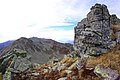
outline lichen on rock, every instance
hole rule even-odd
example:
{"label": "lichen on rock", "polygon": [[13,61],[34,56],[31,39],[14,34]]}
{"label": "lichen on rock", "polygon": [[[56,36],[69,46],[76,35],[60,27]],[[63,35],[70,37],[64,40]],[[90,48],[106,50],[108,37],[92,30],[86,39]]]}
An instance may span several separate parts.
{"label": "lichen on rock", "polygon": [[114,18],[113,20],[114,16],[110,17],[112,16],[110,15],[106,5],[102,4],[103,5],[99,4],[94,4],[96,5],[92,6],[91,10],[87,15],[87,17],[82,20],[78,24],[75,28],[75,33],[74,46],[75,50],[78,50],[80,54],[86,54],[95,56],[105,53],[111,49],[116,45],[116,41],[113,41],[111,37],[111,36],[113,32],[113,30],[111,28],[113,24],[112,24],[115,19]]}
{"label": "lichen on rock", "polygon": [[117,80],[119,78],[119,74],[118,74],[117,70],[113,70],[109,68],[105,69],[106,68],[101,68],[100,65],[97,65],[94,70],[94,73],[99,77],[102,79],[107,80]]}

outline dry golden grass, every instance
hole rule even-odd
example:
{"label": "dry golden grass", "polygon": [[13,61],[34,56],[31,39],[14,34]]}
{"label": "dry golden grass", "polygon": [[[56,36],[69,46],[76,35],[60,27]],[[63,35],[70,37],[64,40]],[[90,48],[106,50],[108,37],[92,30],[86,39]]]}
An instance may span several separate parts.
{"label": "dry golden grass", "polygon": [[120,25],[113,25],[112,28],[113,32],[111,36],[112,39],[114,40],[118,38],[119,36],[118,30],[119,32],[120,30]]}
{"label": "dry golden grass", "polygon": [[85,68],[81,68],[83,69],[79,70],[79,79],[77,80],[102,80],[100,78],[96,76],[96,74],[92,71],[94,70],[89,70]]}
{"label": "dry golden grass", "polygon": [[114,30],[120,30],[120,25],[113,25],[112,28]]}
{"label": "dry golden grass", "polygon": [[78,58],[72,59],[68,59],[65,63],[65,64],[67,67],[71,66],[74,62],[80,59],[81,58],[76,57]]}
{"label": "dry golden grass", "polygon": [[86,67],[92,66],[93,67],[94,67],[99,64],[103,67],[106,68],[110,68],[114,70],[117,70],[119,73],[120,75],[120,45],[118,45],[112,50],[110,50],[112,51],[107,53],[103,55],[102,55],[99,57],[88,59],[87,62]]}
{"label": "dry golden grass", "polygon": [[65,70],[61,70],[59,73],[60,77],[66,77],[67,75],[67,74]]}
{"label": "dry golden grass", "polygon": [[116,39],[118,36],[118,34],[114,33],[113,32],[111,36],[112,40],[116,40]]}

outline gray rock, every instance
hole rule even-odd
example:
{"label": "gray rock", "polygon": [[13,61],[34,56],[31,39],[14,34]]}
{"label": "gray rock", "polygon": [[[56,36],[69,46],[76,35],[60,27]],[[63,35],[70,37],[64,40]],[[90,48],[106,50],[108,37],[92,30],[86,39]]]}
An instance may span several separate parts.
{"label": "gray rock", "polygon": [[58,70],[59,71],[66,68],[67,67],[63,64],[57,63],[59,64],[57,64],[54,66],[52,68],[53,71],[57,71]]}
{"label": "gray rock", "polygon": [[67,80],[67,77],[61,77],[63,78],[59,78],[58,80]]}
{"label": "gray rock", "polygon": [[109,13],[106,5],[96,4],[94,4],[96,5],[92,7],[91,10],[87,15],[88,22],[89,21],[94,21],[92,22],[96,21],[99,21],[103,19],[106,20],[108,20],[110,15]]}
{"label": "gray rock", "polygon": [[77,67],[77,66],[79,62],[79,60],[76,60],[69,68],[68,66],[68,70],[72,70],[73,68]]}
{"label": "gray rock", "polygon": [[70,70],[66,70],[64,71],[68,74],[71,74],[73,72]]}
{"label": "gray rock", "polygon": [[118,37],[117,40],[118,44],[120,44],[120,37]]}
{"label": "gray rock", "polygon": [[43,72],[46,73],[50,70],[47,69],[43,69]]}
{"label": "gray rock", "polygon": [[79,70],[84,66],[84,63],[81,61],[83,60],[78,60],[77,67],[78,71]]}
{"label": "gray rock", "polygon": [[120,24],[120,19],[118,18],[116,18],[118,17],[114,14],[110,16],[110,23],[114,25]]}
{"label": "gray rock", "polygon": [[30,68],[31,64],[31,62],[26,58],[18,57],[15,62],[14,67],[14,69],[20,71],[24,71]]}
{"label": "gray rock", "polygon": [[41,74],[38,73],[32,73],[32,75],[37,76]]}
{"label": "gray rock", "polygon": [[[117,20],[112,18],[115,16],[113,16],[111,17],[108,10],[106,5],[102,4],[104,5],[98,4],[94,4],[96,5],[92,6],[91,11],[87,14],[87,18],[85,18],[79,22],[77,26],[75,28],[75,32],[74,47],[75,50],[80,52],[80,54],[82,54],[95,55],[93,56],[99,55],[105,53],[109,50],[113,48],[116,44],[116,42],[114,41],[112,41],[112,37],[111,36],[113,32],[111,28],[113,21]],[[112,21],[109,20],[114,20]]]}
{"label": "gray rock", "polygon": [[99,77],[102,79],[107,80],[117,80],[119,76],[118,72],[116,71],[118,70],[113,70],[109,68],[105,69],[100,67],[100,65],[97,65],[94,70],[94,73]]}

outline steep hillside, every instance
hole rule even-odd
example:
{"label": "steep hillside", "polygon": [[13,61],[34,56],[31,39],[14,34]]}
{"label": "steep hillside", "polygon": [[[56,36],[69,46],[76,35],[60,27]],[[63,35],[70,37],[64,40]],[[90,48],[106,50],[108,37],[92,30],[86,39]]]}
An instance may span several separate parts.
{"label": "steep hillside", "polygon": [[42,63],[48,62],[48,60],[53,58],[54,57],[60,59],[62,58],[64,54],[66,54],[70,53],[73,49],[72,45],[68,43],[65,44],[57,42],[53,40],[49,39],[35,38],[37,37],[29,38],[25,38],[23,37],[19,39],[13,42],[13,43],[2,50],[1,49],[0,55],[3,55],[9,53],[14,49],[20,49],[26,51],[28,56],[31,57],[31,61],[35,63],[44,64]]}

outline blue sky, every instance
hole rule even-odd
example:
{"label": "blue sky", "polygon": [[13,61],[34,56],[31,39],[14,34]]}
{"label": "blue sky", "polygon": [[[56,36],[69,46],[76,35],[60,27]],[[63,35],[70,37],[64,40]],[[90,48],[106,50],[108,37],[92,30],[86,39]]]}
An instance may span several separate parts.
{"label": "blue sky", "polygon": [[86,15],[90,10],[91,6],[92,6],[96,3],[106,4],[107,5],[110,12],[110,14],[117,14],[117,15],[120,19],[120,0],[0,0],[0,42],[4,42],[4,41],[17,39],[21,37],[33,37],[46,38],[50,38],[58,41],[65,42],[69,41],[74,40],[74,27],[78,24],[76,23],[82,21],[80,20],[86,17]]}

